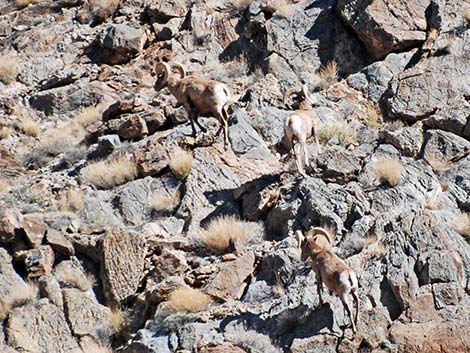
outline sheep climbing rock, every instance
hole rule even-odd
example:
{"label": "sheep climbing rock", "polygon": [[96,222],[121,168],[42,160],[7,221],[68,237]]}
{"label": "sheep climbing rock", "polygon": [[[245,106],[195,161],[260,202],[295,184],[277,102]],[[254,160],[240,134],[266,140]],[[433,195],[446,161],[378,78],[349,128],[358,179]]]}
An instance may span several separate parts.
{"label": "sheep climbing rock", "polygon": [[[358,318],[359,310],[358,281],[355,273],[344,261],[331,251],[333,244],[333,238],[327,231],[322,228],[311,228],[305,237],[300,230],[296,232],[296,237],[300,251],[301,260],[305,262],[309,257],[312,261],[312,267],[315,272],[317,281],[317,289],[320,301],[322,301],[321,293],[323,283],[332,291],[336,293],[342,302],[349,316],[353,332],[356,332],[356,327]],[[351,294],[354,300],[355,310],[355,318],[353,318],[348,295]]]}
{"label": "sheep climbing rock", "polygon": [[101,277],[104,284],[107,303],[116,304],[126,300],[129,296],[133,295],[136,291],[143,273],[145,257],[147,253],[147,244],[145,239],[141,236],[126,231],[122,229],[109,229],[106,233],[103,243],[102,254],[102,270]]}
{"label": "sheep climbing rock", "polygon": [[[300,92],[292,89],[287,92],[284,97],[284,102],[287,106],[287,100],[296,95],[300,102],[299,108],[286,118],[284,123],[285,143],[287,148],[291,150],[294,156],[298,172],[302,175],[305,175],[304,166],[307,165],[309,160],[306,146],[306,142],[309,137],[314,136],[316,145],[316,154],[320,153],[320,147],[318,139],[317,126],[317,119],[315,111],[312,108],[312,102],[307,92],[307,88],[304,84]],[[303,157],[305,161],[301,161]]]}
{"label": "sheep climbing rock", "polygon": [[[227,110],[227,106],[230,101],[231,93],[226,85],[217,81],[199,77],[191,76],[186,76],[186,72],[181,64],[177,63],[170,65],[161,61],[156,67],[157,81],[154,88],[158,91],[166,87],[184,107],[188,114],[191,123],[193,135],[196,136],[196,129],[194,123],[205,133],[207,129],[199,123],[198,118],[199,114],[211,114],[219,120],[220,126],[217,135],[222,131],[224,132],[224,145],[226,149],[230,146],[228,135],[228,122],[229,118]],[[175,67],[178,73],[172,71]]]}

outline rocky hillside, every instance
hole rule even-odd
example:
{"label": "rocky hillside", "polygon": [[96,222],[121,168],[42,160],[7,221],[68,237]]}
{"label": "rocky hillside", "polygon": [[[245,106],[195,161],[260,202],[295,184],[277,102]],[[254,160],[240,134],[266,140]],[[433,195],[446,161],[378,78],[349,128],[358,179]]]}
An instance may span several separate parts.
{"label": "rocky hillside", "polygon": [[[311,0],[299,1],[277,0],[0,0],[0,351],[38,353],[67,352],[180,353],[369,352],[470,352],[470,295],[470,2],[454,0]],[[180,62],[190,74],[222,81],[232,90],[229,127],[231,149],[225,150],[216,119],[208,116],[198,119],[209,131],[192,136],[188,114],[167,89],[155,90],[157,62]],[[309,263],[301,262],[294,233],[315,226],[327,227],[336,236],[334,250],[359,277],[360,304],[358,330],[354,335],[339,298],[324,288],[322,303],[316,291],[316,279]],[[285,92],[304,83],[309,89],[317,116],[321,153],[309,139],[307,176],[300,177],[284,144],[283,122],[293,109],[283,102]]]}

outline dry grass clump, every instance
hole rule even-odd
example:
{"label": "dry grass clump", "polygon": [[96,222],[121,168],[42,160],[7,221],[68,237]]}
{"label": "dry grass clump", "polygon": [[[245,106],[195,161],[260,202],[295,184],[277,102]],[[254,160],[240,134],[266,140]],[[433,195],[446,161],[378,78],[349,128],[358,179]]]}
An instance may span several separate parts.
{"label": "dry grass clump", "polygon": [[10,288],[8,297],[0,298],[0,321],[6,318],[14,307],[21,306],[37,298],[38,296],[38,288],[36,284],[31,282],[29,283],[23,283],[16,285],[12,288]]}
{"label": "dry grass clump", "polygon": [[440,185],[442,189],[443,193],[444,192],[448,191],[449,187],[449,181],[447,180],[440,180]]}
{"label": "dry grass clump", "polygon": [[36,121],[32,119],[27,117],[23,117],[19,122],[18,126],[21,131],[25,134],[33,137],[37,137],[38,136],[40,131],[39,126],[39,125]]}
{"label": "dry grass clump", "polygon": [[126,321],[125,316],[123,312],[120,308],[112,308],[111,313],[110,320],[111,318],[111,323],[115,333],[119,335],[120,334],[126,329]]}
{"label": "dry grass clump", "polygon": [[213,301],[211,297],[201,292],[200,290],[191,288],[181,288],[172,292],[169,297],[168,306],[171,309],[178,312],[188,312],[193,313],[207,310],[209,308]]}
{"label": "dry grass clump", "polygon": [[92,106],[88,107],[82,109],[76,119],[81,126],[86,127],[90,125],[100,119],[102,114],[101,108],[100,104],[96,106]]}
{"label": "dry grass clump", "polygon": [[83,291],[87,291],[94,286],[96,281],[94,276],[91,274],[85,274],[79,270],[74,271],[66,268],[67,267],[57,267],[54,272],[56,279],[60,282],[79,289]]}
{"label": "dry grass clump", "polygon": [[41,2],[43,0],[15,0],[16,5],[20,8],[24,8],[31,4],[36,4]]}
{"label": "dry grass clump", "polygon": [[0,140],[2,139],[6,139],[10,137],[11,135],[11,128],[6,126],[1,126],[0,129]]}
{"label": "dry grass clump", "polygon": [[461,213],[454,218],[454,227],[457,232],[468,240],[470,239],[470,213]]}
{"label": "dry grass clump", "polygon": [[274,6],[276,10],[275,13],[282,17],[287,19],[288,18],[292,16],[294,10],[293,8],[288,0],[275,0]]}
{"label": "dry grass clump", "polygon": [[172,212],[178,205],[180,201],[181,196],[179,192],[176,192],[172,195],[161,192],[156,192],[151,195],[149,200],[148,205],[152,210],[158,213],[167,214]]}
{"label": "dry grass clump", "polygon": [[127,182],[134,180],[137,175],[137,170],[135,162],[125,157],[121,157],[116,159],[100,161],[89,165],[83,170],[82,175],[83,180],[96,186],[103,189],[109,189]]}
{"label": "dry grass clump", "polygon": [[338,67],[336,61],[332,60],[333,61],[328,62],[326,66],[320,69],[318,73],[320,80],[320,85],[323,90],[327,89],[333,84],[337,81],[338,75]]}
{"label": "dry grass clump", "polygon": [[365,110],[366,110],[364,119],[364,123],[368,126],[373,128],[377,128],[381,126],[383,122],[381,115],[380,109],[377,105],[370,101],[366,101],[368,102],[365,105]]}
{"label": "dry grass clump", "polygon": [[463,16],[467,23],[470,23],[470,8],[468,8],[464,10]]}
{"label": "dry grass clump", "polygon": [[239,11],[243,10],[249,6],[254,2],[257,0],[234,0],[230,2],[233,9]]}
{"label": "dry grass clump", "polygon": [[0,193],[8,191],[8,190],[10,186],[10,184],[6,181],[2,179],[0,179]]}
{"label": "dry grass clump", "polygon": [[357,134],[355,130],[345,122],[330,122],[320,126],[318,130],[318,136],[320,143],[325,144],[329,142],[332,138],[336,137],[342,146],[346,146],[357,142]]}
{"label": "dry grass clump", "polygon": [[234,216],[222,216],[212,220],[206,228],[201,233],[198,238],[208,248],[217,253],[224,253],[233,242],[244,242],[248,241],[248,227],[247,223],[240,220]]}
{"label": "dry grass clump", "polygon": [[439,32],[437,28],[433,28],[428,32],[427,37],[429,40],[434,41],[436,40],[439,34]]}
{"label": "dry grass clump", "polygon": [[187,178],[191,171],[193,163],[193,157],[190,151],[180,149],[175,150],[170,157],[169,166],[172,172],[178,179],[183,180]]}
{"label": "dry grass clump", "polygon": [[84,202],[83,193],[78,189],[70,189],[61,194],[59,201],[59,209],[62,211],[81,212],[84,208]]}
{"label": "dry grass clump", "polygon": [[10,55],[5,55],[0,57],[0,81],[7,85],[15,81],[18,67],[18,60],[12,56]]}
{"label": "dry grass clump", "polygon": [[381,158],[375,162],[373,166],[373,170],[382,185],[386,184],[392,187],[396,186],[400,183],[401,177],[403,171],[403,167],[401,163],[398,158]]}

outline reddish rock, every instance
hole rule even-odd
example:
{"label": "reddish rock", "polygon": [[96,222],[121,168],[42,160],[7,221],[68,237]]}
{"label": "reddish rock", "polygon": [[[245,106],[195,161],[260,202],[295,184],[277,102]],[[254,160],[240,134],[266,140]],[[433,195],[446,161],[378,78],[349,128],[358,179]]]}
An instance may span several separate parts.
{"label": "reddish rock", "polygon": [[168,164],[168,153],[166,149],[161,142],[156,140],[153,140],[148,142],[146,146],[134,152],[134,158],[136,162],[139,173],[143,176],[149,176],[154,175],[158,173],[164,169]]}
{"label": "reddish rock", "polygon": [[119,127],[117,132],[119,136],[123,139],[135,139],[140,140],[148,135],[148,130],[147,126],[146,121],[137,115],[132,115],[130,116],[126,116],[121,119],[121,123]]}
{"label": "reddish rock", "polygon": [[30,244],[34,247],[40,246],[47,230],[46,224],[38,219],[29,216],[25,216],[21,224],[23,230],[24,230],[26,237]]}
{"label": "reddish rock", "polygon": [[0,242],[7,242],[12,241],[15,237],[15,230],[21,228],[22,216],[19,211],[11,209],[5,211],[0,219]]}
{"label": "reddish rock", "polygon": [[59,252],[67,256],[74,255],[74,248],[72,243],[64,236],[62,232],[51,228],[47,230],[46,238],[47,242],[51,245],[54,250]]}
{"label": "reddish rock", "polygon": [[219,270],[206,287],[206,292],[215,297],[225,300],[239,300],[246,285],[245,281],[252,273],[254,269],[255,257],[254,252],[249,252],[234,261],[221,263],[219,266]]}
{"label": "reddish rock", "polygon": [[43,275],[48,274],[52,271],[52,267],[54,263],[55,258],[54,253],[51,247],[47,245],[41,245],[36,248],[25,251],[19,252],[18,258],[24,261],[25,266],[28,273],[28,277],[31,278],[39,277]]}

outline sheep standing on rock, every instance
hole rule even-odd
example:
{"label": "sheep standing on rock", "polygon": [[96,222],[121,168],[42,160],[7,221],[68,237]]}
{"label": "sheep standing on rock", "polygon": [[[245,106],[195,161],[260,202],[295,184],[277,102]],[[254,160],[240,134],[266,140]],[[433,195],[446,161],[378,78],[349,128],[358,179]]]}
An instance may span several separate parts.
{"label": "sheep standing on rock", "polygon": [[[312,262],[312,267],[316,275],[317,285],[317,289],[320,301],[322,302],[321,292],[323,282],[332,291],[338,295],[344,306],[349,316],[353,332],[355,333],[359,312],[358,280],[353,270],[341,259],[335,254],[331,250],[333,243],[333,238],[327,231],[322,228],[311,228],[305,237],[300,230],[296,232],[296,237],[302,261],[308,260],[309,256]],[[355,320],[353,317],[348,297],[348,293],[352,295],[355,303]]]}
{"label": "sheep standing on rock", "polygon": [[[287,92],[284,97],[284,103],[288,106],[287,101],[291,96],[296,95],[299,100],[299,108],[286,118],[284,125],[285,141],[286,145],[292,152],[295,158],[297,169],[301,175],[305,176],[304,166],[308,164],[308,154],[306,146],[306,142],[309,137],[314,136],[316,145],[316,154],[320,153],[320,147],[318,139],[317,126],[317,119],[315,111],[312,108],[312,102],[308,95],[307,89],[305,85],[303,85],[301,90],[297,91],[292,89]],[[301,161],[303,157],[305,161]]]}
{"label": "sheep standing on rock", "polygon": [[[217,135],[223,130],[224,134],[224,145],[226,149],[230,146],[228,138],[228,119],[227,106],[230,101],[230,91],[226,85],[217,81],[193,76],[187,76],[182,65],[178,63],[174,63],[170,66],[167,62],[159,62],[156,67],[157,81],[154,88],[158,91],[166,87],[184,107],[188,113],[192,128],[193,136],[197,135],[196,134],[195,122],[203,132],[207,131],[198,121],[199,114],[211,114],[218,119],[220,126]],[[171,72],[173,68],[177,69],[178,73]]]}

